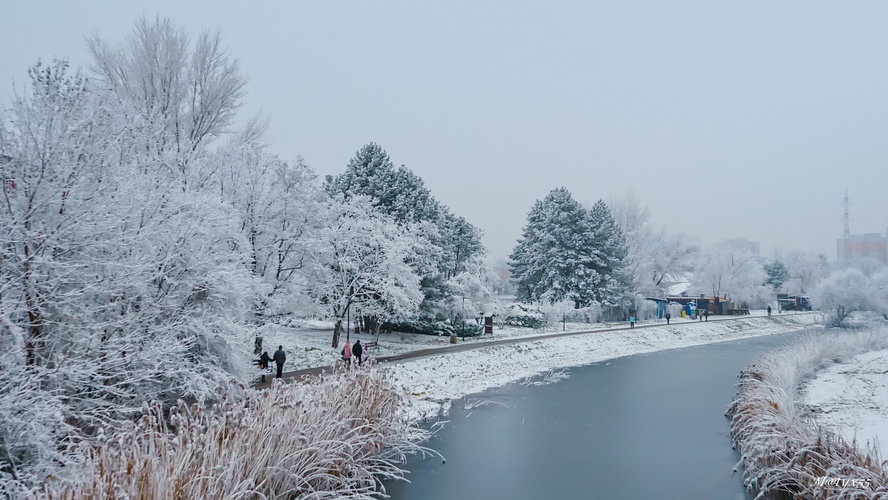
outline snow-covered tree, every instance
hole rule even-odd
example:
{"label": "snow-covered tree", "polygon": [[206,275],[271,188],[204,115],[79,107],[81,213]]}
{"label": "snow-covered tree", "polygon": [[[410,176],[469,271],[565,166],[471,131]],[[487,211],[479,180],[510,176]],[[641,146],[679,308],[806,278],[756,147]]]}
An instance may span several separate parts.
{"label": "snow-covered tree", "polygon": [[464,320],[492,313],[494,308],[491,281],[490,268],[479,259],[472,262],[466,270],[448,280],[448,288],[451,292],[446,308],[447,315],[451,318],[459,317]]}
{"label": "snow-covered tree", "polygon": [[[403,319],[414,315],[421,301],[420,280],[412,264],[423,257],[422,249],[417,249],[419,227],[400,227],[392,218],[378,213],[367,197],[353,197],[347,201],[339,196],[330,200],[328,219],[331,225],[321,232],[317,258],[320,264],[315,267],[308,284],[310,292],[336,321],[332,342],[334,348],[338,347],[342,323],[354,305],[363,313],[390,321]],[[420,269],[426,265],[420,262]]]}
{"label": "snow-covered tree", "polygon": [[593,283],[593,300],[604,307],[616,308],[627,305],[622,299],[629,290],[630,278],[625,269],[625,261],[628,253],[623,232],[613,218],[609,208],[603,200],[598,200],[589,212],[590,229],[593,236],[592,244],[598,258],[596,279]]}
{"label": "snow-covered tree", "polygon": [[158,166],[177,176],[184,185],[189,179],[188,163],[203,151],[203,147],[223,134],[234,118],[243,97],[247,79],[241,74],[237,60],[231,58],[222,46],[220,33],[202,33],[193,46],[187,34],[170,20],[157,17],[153,22],[142,16],[135,24],[133,31],[123,44],[116,47],[96,36],[88,38],[88,47],[93,57],[93,68],[102,86],[111,91],[113,108],[129,123],[121,134],[139,138],[139,147],[127,153],[143,157],[154,157]]}
{"label": "snow-covered tree", "polygon": [[665,228],[655,228],[651,225],[649,210],[631,193],[624,198],[611,200],[608,204],[614,219],[621,229],[626,238],[627,254],[625,265],[627,275],[631,278],[629,289],[646,297],[663,295],[663,284],[671,276],[687,275],[691,272],[696,261],[699,257],[699,251],[696,246],[687,243],[682,235],[668,234]]}
{"label": "snow-covered tree", "polygon": [[250,271],[262,282],[262,292],[253,305],[257,320],[262,321],[281,315],[309,311],[311,303],[303,292],[310,266],[317,262],[310,256],[317,254],[318,234],[329,222],[322,217],[327,213],[323,208],[329,199],[317,182],[317,174],[300,158],[287,162],[264,151],[264,145],[249,141],[245,142],[237,141],[208,156],[206,162],[200,160],[195,166],[211,163],[215,171],[203,181],[204,190],[219,194],[221,200],[238,214],[240,230],[249,243]]}
{"label": "snow-covered tree", "polygon": [[740,250],[727,246],[717,246],[712,248],[702,256],[694,273],[693,284],[700,292],[726,298],[732,301],[740,303],[765,303],[769,297],[769,287],[764,285],[767,279],[766,273],[756,257],[747,251]]}
{"label": "snow-covered tree", "polygon": [[789,293],[803,295],[810,293],[823,278],[829,275],[831,271],[831,267],[825,255],[802,252],[789,252],[781,260],[786,264],[789,276],[782,287]]}
{"label": "snow-covered tree", "polygon": [[835,314],[835,319],[838,324],[849,314],[856,311],[872,311],[882,313],[886,313],[886,303],[883,299],[886,292],[879,286],[888,283],[888,275],[879,272],[877,279],[870,279],[859,269],[855,267],[846,267],[837,270],[821,281],[815,288],[811,296],[813,306],[830,314]]}
{"label": "snow-covered tree", "polygon": [[571,300],[576,308],[584,307],[594,302],[608,306],[615,305],[626,288],[621,262],[625,255],[625,247],[620,230],[613,221],[604,202],[597,203],[591,212],[584,209],[564,187],[552,190],[543,200],[537,200],[529,213],[523,233],[510,258],[512,279],[516,286],[519,300],[536,301],[546,298],[554,302]]}
{"label": "snow-covered tree", "polygon": [[66,463],[58,454],[61,440],[75,441],[137,413],[143,401],[213,397],[246,369],[243,317],[256,285],[247,268],[249,253],[231,211],[215,197],[183,189],[179,180],[157,165],[173,160],[173,151],[146,158],[128,155],[139,141],[150,142],[154,136],[146,130],[120,139],[129,121],[103,107],[109,96],[78,75],[69,75],[65,63],[32,68],[30,92],[15,98],[0,127],[0,153],[3,177],[7,180],[0,222],[0,247],[3,251],[0,277],[1,361],[0,387],[10,391],[2,397],[29,402],[40,399],[55,410],[40,416],[36,425],[48,431],[31,435],[31,427],[21,425],[23,404],[0,408],[0,434],[6,442],[41,443],[24,453],[7,448],[0,453],[1,470],[12,473],[25,461]]}
{"label": "snow-covered tree", "polygon": [[369,143],[360,149],[349,162],[344,173],[336,176],[327,176],[326,190],[333,195],[339,194],[346,200],[359,196],[368,197],[378,211],[391,217],[399,224],[404,226],[420,223],[431,224],[435,230],[426,232],[430,242],[440,249],[434,269],[421,272],[424,299],[422,309],[429,316],[447,307],[445,303],[452,292],[447,289],[447,280],[465,271],[470,262],[482,256],[484,249],[481,243],[481,232],[463,218],[455,215],[445,206],[436,200],[420,178],[404,166],[396,169],[385,150],[375,143]]}
{"label": "snow-covered tree", "polygon": [[784,283],[788,281],[790,277],[789,270],[784,263],[777,259],[773,259],[764,264],[763,268],[767,276],[766,284],[770,286],[775,290],[781,289]]}

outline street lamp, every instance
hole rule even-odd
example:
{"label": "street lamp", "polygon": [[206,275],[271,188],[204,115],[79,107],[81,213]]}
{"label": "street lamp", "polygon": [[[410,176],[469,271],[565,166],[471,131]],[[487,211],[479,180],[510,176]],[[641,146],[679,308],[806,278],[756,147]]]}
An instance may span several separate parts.
{"label": "street lamp", "polygon": [[349,297],[347,305],[347,343],[350,342],[350,306],[352,298],[354,294],[354,289],[351,285],[349,292]]}
{"label": "street lamp", "polygon": [[461,332],[461,336],[464,341],[465,329],[465,298],[463,295],[462,300],[462,314],[460,330]]}

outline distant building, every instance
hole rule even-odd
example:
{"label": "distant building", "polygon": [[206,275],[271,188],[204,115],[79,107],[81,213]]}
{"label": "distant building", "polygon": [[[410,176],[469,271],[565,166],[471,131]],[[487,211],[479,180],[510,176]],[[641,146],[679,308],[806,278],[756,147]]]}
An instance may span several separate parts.
{"label": "distant building", "polygon": [[888,264],[888,237],[883,236],[879,233],[867,233],[860,235],[851,235],[837,240],[837,260],[840,262],[845,262],[869,258]]}
{"label": "distant building", "polygon": [[734,250],[747,252],[757,258],[760,257],[760,246],[759,242],[751,241],[744,237],[725,240],[713,246],[728,248]]}

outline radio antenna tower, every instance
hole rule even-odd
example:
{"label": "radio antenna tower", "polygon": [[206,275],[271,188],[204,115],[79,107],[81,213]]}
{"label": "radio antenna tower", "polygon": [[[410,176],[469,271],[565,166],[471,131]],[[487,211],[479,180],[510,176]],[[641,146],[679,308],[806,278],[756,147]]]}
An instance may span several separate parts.
{"label": "radio antenna tower", "polygon": [[847,239],[850,237],[849,208],[849,202],[847,186],[845,190],[844,205],[844,238]]}

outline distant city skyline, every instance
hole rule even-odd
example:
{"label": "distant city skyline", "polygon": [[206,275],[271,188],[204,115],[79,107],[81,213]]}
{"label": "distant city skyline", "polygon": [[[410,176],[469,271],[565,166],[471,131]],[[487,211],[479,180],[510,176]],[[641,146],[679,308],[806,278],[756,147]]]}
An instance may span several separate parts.
{"label": "distant city skyline", "polygon": [[405,165],[421,177],[436,198],[485,232],[484,242],[492,254],[505,259],[516,243],[533,202],[563,185],[583,204],[632,194],[649,207],[653,223],[699,239],[703,246],[741,236],[760,243],[762,257],[778,249],[817,252],[836,259],[836,239],[843,237],[843,190],[849,189],[852,234],[883,232],[888,224],[888,144],[888,66],[887,4],[792,1],[773,4],[716,4],[694,1],[625,3],[555,2],[344,3],[294,2],[250,6],[228,0],[184,2],[162,0],[67,2],[9,3],[0,43],[11,50],[0,51],[0,101],[6,106],[27,81],[27,69],[39,59],[68,58],[76,68],[89,65],[84,38],[93,34],[114,43],[122,41],[139,15],[169,17],[194,38],[203,30],[217,29],[249,80],[240,123],[259,113],[268,118],[270,151],[286,159],[301,155],[321,176],[340,173],[357,150],[370,141],[382,145],[396,165]]}

